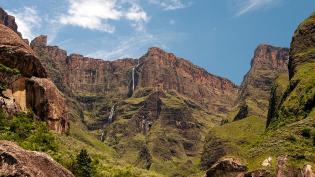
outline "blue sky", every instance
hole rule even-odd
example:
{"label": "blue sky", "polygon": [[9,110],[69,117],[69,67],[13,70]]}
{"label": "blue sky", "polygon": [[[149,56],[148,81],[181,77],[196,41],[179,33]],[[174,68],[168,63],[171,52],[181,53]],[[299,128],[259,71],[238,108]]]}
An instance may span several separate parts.
{"label": "blue sky", "polygon": [[315,10],[315,0],[309,0],[26,0],[0,0],[0,5],[11,14],[16,16],[19,27],[24,36],[30,39],[41,34],[48,34],[50,45],[57,45],[71,53],[78,53],[92,57],[110,60],[127,57],[137,58],[145,54],[148,48],[155,46],[189,60],[206,69],[211,73],[228,78],[239,84],[250,67],[250,63],[254,50],[259,44],[264,43],[284,47],[289,47],[293,33],[299,23]]}

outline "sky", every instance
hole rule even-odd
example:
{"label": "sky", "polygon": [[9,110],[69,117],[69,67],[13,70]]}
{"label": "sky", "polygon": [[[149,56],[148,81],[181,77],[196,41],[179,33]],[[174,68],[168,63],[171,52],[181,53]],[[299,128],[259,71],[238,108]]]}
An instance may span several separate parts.
{"label": "sky", "polygon": [[70,53],[78,53],[86,56],[108,60],[114,60],[120,58],[138,58],[145,54],[150,47],[159,47],[180,57],[184,58],[214,74],[231,79],[234,83],[239,84],[250,67],[250,62],[256,47],[260,44],[268,44],[281,47],[289,47],[293,34],[299,23],[310,15],[315,9],[315,0],[26,0],[0,0],[0,5],[10,14],[15,16],[20,31],[24,37],[30,40],[42,34],[48,35],[49,45],[56,45],[66,50]]}

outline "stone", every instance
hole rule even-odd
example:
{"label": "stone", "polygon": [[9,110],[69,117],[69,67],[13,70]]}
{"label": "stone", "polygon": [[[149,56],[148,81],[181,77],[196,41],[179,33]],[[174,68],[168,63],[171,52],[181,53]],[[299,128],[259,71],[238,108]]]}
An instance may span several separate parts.
{"label": "stone", "polygon": [[40,177],[74,177],[74,175],[69,171],[56,162],[49,156],[47,154],[33,151],[28,151],[23,149],[13,142],[0,140],[0,176],[17,176]]}
{"label": "stone", "polygon": [[44,68],[30,47],[15,33],[9,28],[1,24],[0,25],[0,63],[6,65],[6,66],[11,68],[15,68],[19,70],[23,76],[30,77],[32,76],[39,77],[43,78],[47,76],[47,74]]}
{"label": "stone", "polygon": [[232,158],[225,158],[219,161],[215,164],[206,172],[206,176],[204,177],[241,177],[243,173],[244,173],[247,171],[247,167],[246,166],[241,164],[241,163],[238,159]]}
{"label": "stone", "polygon": [[0,24],[2,24],[8,27],[16,33],[21,37],[22,37],[21,33],[19,32],[18,31],[18,27],[15,21],[15,17],[12,16],[7,14],[4,9],[0,7]]}
{"label": "stone", "polygon": [[42,120],[47,122],[50,129],[58,133],[64,133],[68,132],[69,128],[69,124],[67,108],[65,100],[63,95],[57,88],[50,79],[33,77],[26,81],[26,91],[27,97],[26,95],[27,106]]}

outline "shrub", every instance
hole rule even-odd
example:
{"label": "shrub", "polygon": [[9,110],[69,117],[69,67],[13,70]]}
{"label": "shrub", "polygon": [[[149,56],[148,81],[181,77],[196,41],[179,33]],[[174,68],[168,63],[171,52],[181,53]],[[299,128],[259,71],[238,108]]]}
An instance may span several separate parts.
{"label": "shrub", "polygon": [[0,110],[0,138],[5,140],[14,141],[21,145],[23,148],[31,150],[47,152],[48,151],[57,151],[57,144],[55,140],[54,136],[49,130],[46,123],[41,121],[37,121],[33,113],[32,112],[28,113],[21,113],[15,116],[11,119],[7,118]]}
{"label": "shrub", "polygon": [[76,161],[74,163],[72,167],[72,171],[76,177],[89,177],[93,176],[93,175],[95,171],[94,167],[92,163],[92,160],[87,151],[88,150],[82,149],[78,155],[77,154]]}

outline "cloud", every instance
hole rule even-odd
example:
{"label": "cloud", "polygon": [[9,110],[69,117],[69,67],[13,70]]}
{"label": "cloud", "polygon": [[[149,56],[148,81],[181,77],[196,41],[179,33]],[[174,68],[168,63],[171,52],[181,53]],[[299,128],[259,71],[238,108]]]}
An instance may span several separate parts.
{"label": "cloud", "polygon": [[191,5],[191,2],[188,2],[184,3],[183,0],[149,0],[149,3],[156,5],[158,5],[163,8],[162,9],[167,11],[169,10],[173,10],[182,9],[187,7]]}
{"label": "cloud", "polygon": [[87,56],[95,58],[99,58],[109,60],[115,60],[121,58],[138,58],[144,54],[148,48],[153,46],[162,48],[166,50],[170,50],[169,47],[172,43],[176,43],[176,45],[183,42],[187,35],[188,34],[175,32],[177,33],[167,31],[167,32],[158,33],[154,34],[146,32],[140,32],[135,35],[127,36],[121,36],[113,40],[108,45],[108,39],[106,39],[102,42],[100,42],[102,47],[95,51],[91,51],[87,53]]}
{"label": "cloud", "polygon": [[60,19],[61,24],[66,25],[72,25],[82,27],[88,29],[102,31],[112,33],[115,31],[115,26],[110,23],[110,21],[117,21],[123,19],[127,20],[132,22],[132,26],[139,30],[143,29],[143,24],[149,20],[149,18],[147,14],[136,1],[112,0],[88,0],[90,1],[82,0],[68,0],[70,6],[68,10],[66,15],[62,16]]}
{"label": "cloud", "polygon": [[32,7],[24,7],[24,9],[20,11],[8,11],[9,14],[15,16],[16,22],[18,26],[18,31],[22,32],[23,38],[29,39],[33,39],[35,36],[33,32],[34,27],[35,28],[39,28],[41,26],[41,22],[42,20],[38,13],[36,9]]}
{"label": "cloud", "polygon": [[278,2],[280,1],[278,0],[236,0],[237,8],[238,9],[236,14],[234,15],[239,16],[240,16],[245,14],[251,11],[257,10],[263,8],[269,7],[273,5]]}

